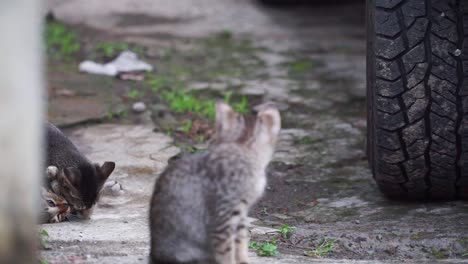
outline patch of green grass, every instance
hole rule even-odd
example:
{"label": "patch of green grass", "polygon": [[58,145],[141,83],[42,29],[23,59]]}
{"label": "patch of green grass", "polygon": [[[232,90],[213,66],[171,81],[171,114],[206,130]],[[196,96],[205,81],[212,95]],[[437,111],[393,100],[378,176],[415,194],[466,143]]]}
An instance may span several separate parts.
{"label": "patch of green grass", "polygon": [[129,97],[129,98],[134,100],[140,97],[141,97],[141,95],[140,91],[137,90],[133,88],[128,92],[127,96]]}
{"label": "patch of green grass", "polygon": [[47,54],[53,58],[62,59],[68,59],[79,51],[81,46],[78,40],[76,33],[64,25],[60,23],[56,22],[49,22],[46,24],[45,37]]}
{"label": "patch of green grass", "polygon": [[249,112],[249,105],[246,97],[244,95],[241,100],[242,101],[237,102],[233,102],[231,101],[232,95],[233,94],[232,91],[228,91],[225,95],[224,97],[224,101],[228,104],[230,104],[236,112],[245,114],[245,113]]}
{"label": "patch of green grass", "polygon": [[199,99],[191,93],[180,90],[172,90],[170,91],[166,91],[162,93],[162,97],[168,104],[171,110],[177,113],[183,113],[188,112],[197,113],[214,120],[215,112],[215,101],[207,99]]}
{"label": "patch of green grass", "polygon": [[113,57],[126,50],[129,50],[134,52],[140,55],[140,56],[145,53],[142,47],[128,45],[130,44],[123,42],[99,42],[95,47],[96,54],[97,53],[102,55],[105,57],[109,58]]}
{"label": "patch of green grass", "polygon": [[239,113],[245,114],[245,113],[249,112],[249,108],[247,98],[244,96],[243,96],[240,102],[238,102],[232,103],[232,106],[235,111]]}
{"label": "patch of green grass", "polygon": [[105,56],[106,57],[112,57],[116,55],[117,55],[117,53],[130,49],[127,43],[117,42],[101,42],[97,44],[95,48],[97,52]]}
{"label": "patch of green grass", "polygon": [[295,61],[294,61],[289,64],[290,69],[291,73],[305,73],[311,70],[313,66],[312,62],[310,60],[304,59],[300,59]]}
{"label": "patch of green grass", "polygon": [[292,226],[286,225],[282,225],[284,226],[281,226],[279,230],[281,237],[283,237],[285,239],[289,238],[292,232],[292,231],[296,229],[297,228]]}
{"label": "patch of green grass", "polygon": [[260,256],[265,257],[274,256],[278,255],[278,247],[275,242],[276,241],[271,242],[259,243],[260,242],[250,241],[249,244],[249,248],[250,248],[256,251],[257,255]]}
{"label": "patch of green grass", "polygon": [[128,115],[128,111],[126,110],[122,110],[124,111],[115,112],[109,111],[107,115],[107,119],[110,120],[122,118],[126,118]]}
{"label": "patch of green grass", "polygon": [[330,238],[326,238],[320,245],[313,250],[309,251],[305,251],[304,254],[308,256],[320,258],[325,256],[331,253],[335,250],[335,245],[337,241],[336,239]]}
{"label": "patch of green grass", "polygon": [[181,128],[183,132],[188,133],[189,133],[192,127],[192,120],[188,120]]}
{"label": "patch of green grass", "polygon": [[150,73],[146,75],[146,83],[150,90],[154,93],[156,93],[165,88],[169,87],[170,83],[170,82],[166,77],[154,75]]}
{"label": "patch of green grass", "polygon": [[442,250],[438,250],[434,248],[432,248],[430,253],[431,253],[432,256],[437,259],[444,259],[448,257],[446,253]]}

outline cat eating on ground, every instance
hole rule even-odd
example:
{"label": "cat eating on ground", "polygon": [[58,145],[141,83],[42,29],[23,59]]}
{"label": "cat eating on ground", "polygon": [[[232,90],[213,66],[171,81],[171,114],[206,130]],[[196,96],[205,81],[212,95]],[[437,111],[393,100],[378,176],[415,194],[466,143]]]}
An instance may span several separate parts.
{"label": "cat eating on ground", "polygon": [[272,157],[281,125],[280,114],[273,104],[267,103],[256,108],[258,112],[255,116],[244,116],[233,111],[229,105],[220,102],[216,104],[215,138],[207,151],[182,158],[169,165],[157,180],[151,200],[149,217],[151,237],[150,264],[174,264],[178,263],[205,264],[231,264],[248,263],[248,243],[247,216],[249,208],[261,197],[266,185],[265,170]]}
{"label": "cat eating on ground", "polygon": [[96,164],[92,164],[62,132],[52,124],[48,122],[46,125],[46,140],[47,152],[46,165],[48,169],[45,180],[46,192],[52,192],[57,196],[66,200],[70,210],[66,218],[56,218],[59,220],[74,218],[83,219],[88,219],[92,213],[93,207],[98,200],[100,192],[108,178],[115,168],[115,162],[104,162],[102,166]]}

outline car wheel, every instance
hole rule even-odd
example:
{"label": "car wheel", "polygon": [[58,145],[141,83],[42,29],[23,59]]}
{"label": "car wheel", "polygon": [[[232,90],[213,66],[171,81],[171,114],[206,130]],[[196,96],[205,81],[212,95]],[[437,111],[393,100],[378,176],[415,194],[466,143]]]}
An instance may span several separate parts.
{"label": "car wheel", "polygon": [[368,157],[375,181],[382,192],[389,197],[401,199],[441,199],[468,198],[468,2],[461,0],[372,0],[367,2],[367,18],[368,48],[367,59]]}

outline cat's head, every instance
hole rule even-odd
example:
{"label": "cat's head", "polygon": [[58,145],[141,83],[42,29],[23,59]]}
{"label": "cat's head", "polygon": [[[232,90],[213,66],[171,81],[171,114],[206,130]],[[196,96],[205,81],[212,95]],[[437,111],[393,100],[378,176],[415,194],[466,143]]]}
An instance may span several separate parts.
{"label": "cat's head", "polygon": [[227,104],[223,102],[218,102],[216,105],[216,120],[215,128],[216,132],[214,140],[214,143],[236,143],[241,144],[254,150],[259,153],[265,153],[269,155],[272,155],[278,136],[281,126],[281,120],[279,112],[273,103],[264,103],[254,108],[256,114],[252,115],[244,115],[237,113]]}
{"label": "cat's head", "polygon": [[70,206],[65,198],[61,196],[56,194],[51,190],[46,189],[42,187],[41,194],[41,220],[40,218],[41,223],[56,223],[64,221],[68,216],[71,211],[71,207]]}
{"label": "cat's head", "polygon": [[[52,190],[66,199],[71,207],[71,213],[69,218],[85,219],[89,219],[94,205],[97,201],[101,190],[106,181],[115,168],[115,162],[105,162],[102,166],[95,164],[91,166],[85,166],[79,168],[71,167],[60,169],[52,166],[48,168],[48,179]],[[49,171],[52,167],[52,172]]]}

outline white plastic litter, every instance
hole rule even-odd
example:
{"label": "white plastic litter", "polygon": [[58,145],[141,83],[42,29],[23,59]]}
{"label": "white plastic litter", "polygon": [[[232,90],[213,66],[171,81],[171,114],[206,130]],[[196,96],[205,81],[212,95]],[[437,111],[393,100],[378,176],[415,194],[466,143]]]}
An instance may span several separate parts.
{"label": "white plastic litter", "polygon": [[144,102],[137,102],[132,105],[132,110],[137,113],[140,113],[145,111],[146,110],[146,106]]}
{"label": "white plastic litter", "polygon": [[137,54],[131,51],[122,51],[117,58],[112,61],[108,63],[104,64],[97,63],[93,61],[84,61],[80,63],[79,68],[80,72],[85,72],[93,74],[115,76],[121,73],[125,72],[148,71],[153,71],[153,66],[143,61],[139,60]]}

